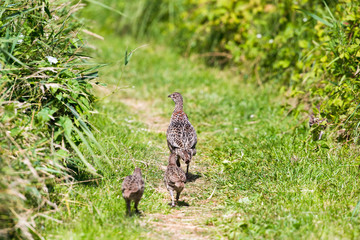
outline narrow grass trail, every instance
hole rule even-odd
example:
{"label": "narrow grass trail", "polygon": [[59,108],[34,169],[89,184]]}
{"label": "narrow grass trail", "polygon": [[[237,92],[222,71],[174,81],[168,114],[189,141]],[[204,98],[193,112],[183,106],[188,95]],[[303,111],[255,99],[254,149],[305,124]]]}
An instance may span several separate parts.
{"label": "narrow grass trail", "polygon": [[[358,152],[332,145],[326,147],[311,141],[305,123],[296,128],[298,121],[284,113],[281,106],[284,102],[280,94],[270,84],[260,87],[245,82],[244,77],[232,71],[208,68],[195,59],[184,58],[169,48],[152,43],[148,47],[137,50],[126,68],[122,67],[122,57],[126,48],[133,49],[142,44],[130,39],[123,39],[117,36],[107,36],[104,40],[96,43],[98,61],[113,63],[103,69],[101,81],[107,83],[108,87],[96,87],[96,91],[101,100],[97,103],[97,112],[90,122],[97,128],[96,137],[106,150],[115,167],[99,166],[103,178],[86,184],[58,185],[54,191],[54,195],[60,196],[58,205],[67,210],[56,213],[51,217],[62,220],[62,224],[49,220],[39,222],[44,227],[43,234],[50,239],[243,239],[262,238],[305,239],[334,238],[351,239],[359,237],[359,218],[353,214],[359,195]],[[182,204],[174,208],[169,207],[170,197],[163,183],[163,176],[169,153],[166,143],[166,130],[174,105],[167,95],[175,91],[182,92],[184,99],[184,109],[198,133],[198,151],[190,166],[190,171],[194,176],[193,180],[187,183],[180,199]],[[143,212],[143,216],[125,217],[125,203],[121,196],[121,183],[124,177],[132,173],[135,166],[142,168],[146,186],[139,208]]]}
{"label": "narrow grass trail", "polygon": [[[207,239],[216,234],[216,230],[212,225],[207,223],[207,219],[220,217],[221,212],[214,210],[214,203],[211,199],[216,191],[216,184],[211,178],[206,176],[205,173],[209,172],[209,164],[205,162],[195,160],[191,165],[191,176],[186,185],[186,191],[182,191],[181,199],[179,206],[167,214],[157,212],[144,215],[141,222],[150,229],[153,229],[145,236],[155,239]],[[139,119],[143,120],[149,131],[163,133],[165,132],[170,121],[154,111],[150,111],[152,108],[150,103],[144,101],[127,98],[120,101],[135,111]],[[155,191],[164,195],[170,195],[162,181],[156,186]],[[155,163],[164,173],[167,165],[167,159],[165,154],[165,159],[161,162]],[[161,204],[167,205],[171,203],[169,196],[163,200]],[[168,152],[167,146],[162,146],[161,152]],[[209,197],[207,199],[197,197],[197,195],[204,195]],[[212,194],[208,195],[211,191],[212,189]],[[183,162],[184,168],[186,166]]]}

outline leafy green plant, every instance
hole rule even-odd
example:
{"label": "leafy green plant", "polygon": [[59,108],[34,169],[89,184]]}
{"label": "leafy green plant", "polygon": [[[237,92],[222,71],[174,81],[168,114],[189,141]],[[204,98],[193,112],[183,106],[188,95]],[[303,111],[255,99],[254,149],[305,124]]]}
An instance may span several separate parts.
{"label": "leafy green plant", "polygon": [[[326,1],[316,3],[309,1],[296,2],[292,1],[257,1],[253,2],[239,1],[217,1],[198,3],[189,1],[195,10],[185,16],[182,32],[187,31],[196,33],[189,39],[185,39],[188,51],[221,53],[225,54],[208,54],[210,60],[224,63],[224,57],[226,62],[235,63],[244,74],[255,80],[260,85],[268,81],[277,82],[292,89],[291,96],[297,98],[297,105],[292,110],[297,113],[304,112],[308,115],[312,110],[320,119],[327,120],[332,136],[338,139],[357,141],[359,135],[358,126],[359,118],[358,109],[359,87],[358,83],[359,75],[358,60],[360,55],[359,50],[359,2],[345,1],[340,2]],[[187,34],[180,34],[186,38]]]}
{"label": "leafy green plant", "polygon": [[[358,60],[360,56],[360,43],[358,3],[350,1],[347,1],[337,5],[332,9],[325,4],[325,8],[326,12],[321,16],[316,15],[315,13],[305,12],[308,16],[317,20],[315,41],[317,46],[312,49],[308,52],[309,57],[304,61],[304,65],[311,65],[311,70],[310,68],[302,74],[303,81],[293,88],[293,93],[297,91],[297,97],[303,102],[307,102],[312,106],[312,110],[319,118],[327,120],[332,131],[331,135],[339,140],[352,140],[357,143],[359,134],[358,127],[359,117],[358,108],[359,104],[358,100],[359,96],[359,75]],[[302,111],[304,106],[299,105],[297,111]]]}
{"label": "leafy green plant", "polygon": [[[91,132],[91,128],[87,122],[87,118],[91,113],[95,98],[90,91],[92,87],[91,80],[96,78],[98,65],[87,61],[85,44],[79,32],[81,25],[74,17],[76,12],[84,5],[79,3],[73,6],[69,1],[25,0],[12,1],[6,0],[0,3],[0,132],[0,171],[4,177],[0,179],[1,191],[1,228],[10,234],[16,235],[20,238],[32,239],[33,234],[37,235],[33,219],[41,214],[33,215],[35,211],[52,211],[57,209],[56,205],[50,202],[48,196],[48,188],[58,179],[70,179],[74,176],[68,167],[79,169],[94,174],[98,174],[97,167],[105,164],[112,166],[104,151]],[[85,150],[91,152],[91,157],[85,158],[83,153]]]}

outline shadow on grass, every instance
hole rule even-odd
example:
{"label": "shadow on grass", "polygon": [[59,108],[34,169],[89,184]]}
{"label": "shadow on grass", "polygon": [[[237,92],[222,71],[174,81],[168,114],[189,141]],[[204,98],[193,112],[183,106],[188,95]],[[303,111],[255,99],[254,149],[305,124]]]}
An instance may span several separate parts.
{"label": "shadow on grass", "polygon": [[190,206],[187,202],[183,201],[178,201],[177,206],[182,207],[186,207]]}
{"label": "shadow on grass", "polygon": [[189,172],[187,176],[186,182],[195,182],[199,177],[200,179],[201,175],[196,173],[197,174],[193,174]]}
{"label": "shadow on grass", "polygon": [[[179,207],[186,207],[190,206],[187,202],[183,201],[179,201],[177,202],[175,208],[176,206]],[[173,204],[171,202],[167,204],[170,206]]]}
{"label": "shadow on grass", "polygon": [[137,211],[131,211],[130,216],[126,211],[125,216],[126,217],[130,217],[128,218],[137,217],[144,217],[145,215],[145,213],[141,210]]}
{"label": "shadow on grass", "polygon": [[146,214],[142,211],[141,210],[137,211],[134,211],[133,215],[134,214],[136,216],[140,217],[144,217],[145,215]]}

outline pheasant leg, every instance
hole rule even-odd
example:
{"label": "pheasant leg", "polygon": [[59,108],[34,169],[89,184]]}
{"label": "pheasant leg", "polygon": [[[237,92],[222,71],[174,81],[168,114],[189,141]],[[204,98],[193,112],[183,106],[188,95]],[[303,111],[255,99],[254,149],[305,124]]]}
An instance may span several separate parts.
{"label": "pheasant leg", "polygon": [[177,192],[176,198],[176,202],[177,204],[180,196],[180,192]]}
{"label": "pheasant leg", "polygon": [[172,206],[173,207],[175,207],[174,197],[173,190],[170,189],[170,193],[172,201],[171,207]]}
{"label": "pheasant leg", "polygon": [[127,215],[130,216],[131,214],[131,204],[130,206],[131,200],[126,200],[127,211]]}
{"label": "pheasant leg", "polygon": [[134,205],[136,213],[140,213],[140,211],[138,209],[138,205],[139,201],[135,201],[135,205]]}

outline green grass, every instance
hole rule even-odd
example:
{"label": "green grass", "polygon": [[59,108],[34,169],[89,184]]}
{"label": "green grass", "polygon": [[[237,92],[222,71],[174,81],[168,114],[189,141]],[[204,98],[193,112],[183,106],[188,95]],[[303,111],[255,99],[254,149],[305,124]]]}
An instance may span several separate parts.
{"label": "green grass", "polygon": [[[189,236],[238,239],[266,238],[297,239],[357,239],[360,234],[358,212],[352,215],[359,198],[359,152],[357,148],[342,147],[327,141],[312,142],[306,122],[298,126],[299,120],[285,114],[282,107],[284,100],[276,87],[271,85],[260,87],[245,82],[234,72],[208,68],[196,61],[180,57],[170,48],[153,43],[137,51],[126,68],[121,67],[125,48],[133,49],[144,43],[127,38],[105,35],[105,41],[96,42],[97,52],[96,61],[114,63],[102,70],[101,81],[108,84],[107,90],[118,86],[123,87],[114,94],[96,103],[99,114],[94,114],[90,122],[100,131],[95,134],[115,166],[114,170],[106,168],[100,169],[104,177],[101,181],[70,186],[57,186],[53,194],[59,196],[59,204],[63,210],[51,216],[64,221],[60,224],[49,220],[38,221],[40,225],[46,226],[42,232],[46,237],[61,239],[107,239],[170,238],[165,228],[167,219],[181,213],[190,218],[195,217],[193,224],[206,230],[195,234],[192,229],[179,233],[184,237]],[[198,152],[189,170],[201,176],[193,183],[188,183],[182,197],[190,206],[171,209],[167,204],[171,198],[163,187],[161,166],[166,164],[168,154],[165,132],[153,131],[153,117],[168,122],[173,109],[173,102],[166,96],[175,91],[182,92],[185,102],[185,109],[198,134]],[[141,217],[125,218],[125,203],[121,196],[121,184],[124,177],[132,173],[135,165],[142,167],[146,185],[145,193],[139,207],[145,214]],[[140,109],[125,104],[123,99],[142,105]],[[103,96],[110,91],[101,89],[98,95]]]}

